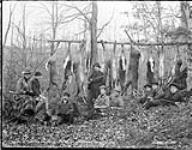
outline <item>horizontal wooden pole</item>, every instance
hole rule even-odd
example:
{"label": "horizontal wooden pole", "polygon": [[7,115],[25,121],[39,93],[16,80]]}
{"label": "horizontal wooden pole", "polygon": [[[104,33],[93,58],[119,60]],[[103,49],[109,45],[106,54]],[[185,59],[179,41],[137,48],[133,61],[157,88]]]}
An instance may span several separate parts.
{"label": "horizontal wooden pole", "polygon": [[[161,45],[167,46],[176,45],[180,46],[181,45],[185,45],[192,44],[192,42],[171,42],[169,43],[133,43],[133,45],[142,46],[163,46]],[[72,43],[80,43],[83,41],[77,40],[48,40],[48,42],[57,42]],[[129,42],[123,42],[125,43],[121,42],[116,42],[117,46],[118,45],[131,45],[131,43]],[[105,44],[114,44],[115,42],[105,41],[97,41],[97,43],[101,43],[103,42]]]}

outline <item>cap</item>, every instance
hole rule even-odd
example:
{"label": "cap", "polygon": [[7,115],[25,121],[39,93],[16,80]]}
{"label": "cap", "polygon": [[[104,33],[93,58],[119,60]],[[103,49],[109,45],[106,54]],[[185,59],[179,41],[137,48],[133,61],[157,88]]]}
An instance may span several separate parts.
{"label": "cap", "polygon": [[95,67],[101,68],[100,64],[98,63],[96,63],[92,66]]}
{"label": "cap", "polygon": [[31,74],[31,72],[29,68],[27,68],[21,73],[24,74]]}

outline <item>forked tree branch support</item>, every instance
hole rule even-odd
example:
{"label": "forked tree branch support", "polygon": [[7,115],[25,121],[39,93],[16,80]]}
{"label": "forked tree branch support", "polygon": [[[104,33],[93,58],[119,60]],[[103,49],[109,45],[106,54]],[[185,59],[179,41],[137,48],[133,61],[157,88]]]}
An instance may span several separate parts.
{"label": "forked tree branch support", "polygon": [[[192,44],[192,42],[170,42],[168,43],[132,43],[133,45],[142,46],[163,46],[161,45],[165,46],[178,45],[178,46]],[[53,43],[51,42],[64,43],[81,43],[84,41],[76,40],[48,40],[48,42]],[[121,42],[116,42],[117,46],[118,45],[131,45],[131,43],[129,42],[123,42],[125,43]],[[97,41],[97,43],[101,43],[103,42],[105,44],[114,44],[115,42],[105,41]]]}

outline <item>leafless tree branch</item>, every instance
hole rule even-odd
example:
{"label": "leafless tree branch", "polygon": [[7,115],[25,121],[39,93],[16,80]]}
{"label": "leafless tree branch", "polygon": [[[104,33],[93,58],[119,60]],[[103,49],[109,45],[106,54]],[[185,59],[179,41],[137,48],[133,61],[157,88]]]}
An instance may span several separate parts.
{"label": "leafless tree branch", "polygon": [[97,36],[97,38],[101,35],[105,27],[107,27],[111,22],[114,16],[114,9],[112,15],[109,20],[110,21],[108,21],[99,29],[97,30],[101,30],[100,31]]}
{"label": "leafless tree branch", "polygon": [[90,20],[84,12],[78,8],[78,7],[65,4],[61,4],[64,6],[77,10],[90,24]]}
{"label": "leafless tree branch", "polygon": [[9,10],[10,11],[9,16],[8,24],[5,35],[4,40],[3,46],[4,45],[6,44],[8,34],[12,23],[12,18],[16,5],[16,3],[13,7],[12,9],[12,5],[10,5]]}

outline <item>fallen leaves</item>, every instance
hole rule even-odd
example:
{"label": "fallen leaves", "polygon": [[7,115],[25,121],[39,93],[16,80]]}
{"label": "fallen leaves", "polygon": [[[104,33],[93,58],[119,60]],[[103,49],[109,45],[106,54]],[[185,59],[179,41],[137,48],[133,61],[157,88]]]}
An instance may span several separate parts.
{"label": "fallen leaves", "polygon": [[11,123],[7,124],[3,123],[3,129],[2,133],[3,137],[3,145],[20,146],[43,146],[72,147],[106,147],[110,148],[117,147],[121,147],[121,148],[133,146],[137,147],[144,146],[158,146],[173,147],[177,149],[185,148],[186,149],[192,149],[192,116],[191,118],[192,110],[192,105],[179,105],[179,109],[173,106],[171,107],[159,107],[153,108],[149,110],[145,110],[132,99],[128,99],[125,103],[125,109],[110,109],[109,116],[101,117],[95,120],[84,121],[80,124],[75,124],[69,125],[63,124],[59,126],[55,127],[47,126],[36,123],[29,125],[22,124],[18,125]]}

